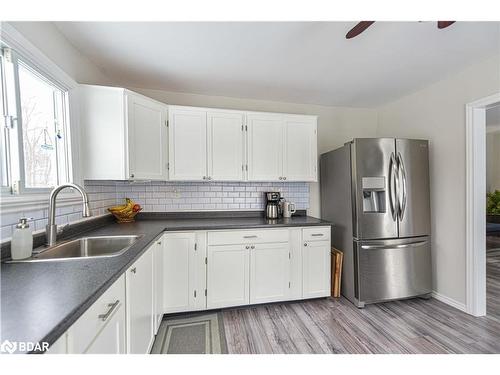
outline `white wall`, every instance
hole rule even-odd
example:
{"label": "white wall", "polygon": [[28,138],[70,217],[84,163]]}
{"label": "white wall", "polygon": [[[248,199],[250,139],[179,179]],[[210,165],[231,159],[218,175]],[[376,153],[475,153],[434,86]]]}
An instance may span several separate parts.
{"label": "white wall", "polygon": [[78,83],[99,84],[110,84],[111,82],[102,71],[70,43],[51,22],[8,22],[13,27],[27,39],[44,54]]}
{"label": "white wall", "polygon": [[[376,137],[377,113],[376,109],[334,107],[280,102],[202,95],[136,88],[130,88],[137,92],[168,104],[223,108],[230,109],[264,111],[314,115],[318,115],[318,153],[320,154],[341,146],[347,141],[355,137]],[[310,187],[310,201],[308,215],[320,217],[319,183],[312,183]]]}
{"label": "white wall", "polygon": [[379,108],[378,135],[430,139],[431,216],[433,243],[433,258],[434,290],[439,293],[460,303],[465,303],[466,290],[465,273],[465,228],[466,224],[465,211],[465,104],[500,91],[500,57],[497,56],[470,67],[457,74],[447,78],[426,88]]}
{"label": "white wall", "polygon": [[486,135],[486,188],[487,192],[492,192],[496,190],[500,190],[500,129],[495,131],[489,132]]}

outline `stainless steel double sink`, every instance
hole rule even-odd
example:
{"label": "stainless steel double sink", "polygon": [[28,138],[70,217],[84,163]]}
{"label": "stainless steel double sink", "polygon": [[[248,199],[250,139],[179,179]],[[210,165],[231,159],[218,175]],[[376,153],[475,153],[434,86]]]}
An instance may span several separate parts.
{"label": "stainless steel double sink", "polygon": [[32,257],[26,259],[11,261],[12,262],[30,262],[86,258],[109,257],[121,255],[126,251],[142,236],[138,235],[122,235],[120,236],[105,236],[83,237],[58,244],[54,246],[46,248],[42,248],[34,250]]}

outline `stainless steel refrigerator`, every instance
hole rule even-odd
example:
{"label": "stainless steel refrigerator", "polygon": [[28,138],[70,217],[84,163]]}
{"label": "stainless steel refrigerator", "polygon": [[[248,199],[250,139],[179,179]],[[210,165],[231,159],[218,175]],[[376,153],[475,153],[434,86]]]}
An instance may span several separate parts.
{"label": "stainless steel refrigerator", "polygon": [[344,251],[344,264],[342,272],[342,294],[360,308],[370,303],[420,296],[429,297],[432,290],[429,179],[428,141],[420,140],[385,138],[358,138],[335,150],[322,154],[320,159],[321,217],[332,222],[332,246]]}

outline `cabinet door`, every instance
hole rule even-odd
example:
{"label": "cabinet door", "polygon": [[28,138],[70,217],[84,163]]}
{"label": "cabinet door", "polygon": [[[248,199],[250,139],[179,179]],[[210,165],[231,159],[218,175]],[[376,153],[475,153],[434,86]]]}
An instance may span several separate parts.
{"label": "cabinet door", "polygon": [[270,243],[266,244],[259,244],[251,245],[250,256],[250,304],[280,301],[286,300],[289,294],[290,286],[290,248],[289,243]]}
{"label": "cabinet door", "polygon": [[282,116],[270,114],[251,114],[247,115],[248,131],[248,180],[259,181],[279,181],[283,179],[283,144],[284,128]]}
{"label": "cabinet door", "polygon": [[153,342],[153,250],[149,249],[126,271],[127,311],[127,331],[128,353],[137,354],[148,354]]}
{"label": "cabinet door", "polygon": [[223,245],[221,246],[208,246],[208,253],[207,278],[207,308],[218,308],[232,306],[245,305],[249,303],[249,249],[244,245]]}
{"label": "cabinet door", "polygon": [[[80,354],[90,352],[96,353],[99,349],[108,352],[124,352],[126,347],[125,336],[125,327],[123,323],[123,317],[125,316],[126,294],[126,277],[122,275],[98,298],[76,322],[68,329],[67,336],[67,352],[70,354]],[[103,348],[103,342],[110,346],[110,349]],[[113,328],[107,327],[112,320]],[[98,341],[95,347],[91,348],[95,341]],[[112,338],[111,330],[115,333]]]}
{"label": "cabinet door", "polygon": [[162,236],[153,246],[154,252],[153,256],[154,272],[154,284],[153,288],[154,294],[154,332],[155,336],[158,331],[163,315],[163,311],[164,309],[163,304],[164,282],[164,242]]}
{"label": "cabinet door", "polygon": [[244,116],[240,113],[216,111],[209,111],[207,116],[208,142],[208,175],[212,180],[227,181],[234,181],[243,180],[244,134]]}
{"label": "cabinet door", "polygon": [[169,176],[171,180],[203,180],[207,175],[206,115],[206,111],[197,109],[188,109],[172,107],[169,110]]}
{"label": "cabinet door", "polygon": [[309,242],[305,242],[302,250],[303,260],[303,297],[306,298],[322,297],[330,295],[330,269],[331,265],[330,260],[330,241],[313,241]]}
{"label": "cabinet door", "polygon": [[187,311],[191,310],[191,295],[194,295],[194,274],[195,270],[193,262],[195,242],[195,233],[168,233],[164,235],[163,273],[163,286],[164,290],[163,295],[163,305],[164,313],[169,313]]}
{"label": "cabinet door", "polygon": [[108,319],[107,323],[87,349],[84,353],[87,354],[125,354],[125,307],[121,303],[114,312]]}
{"label": "cabinet door", "polygon": [[303,270],[302,261],[302,251],[303,245],[301,241],[302,235],[302,229],[298,228],[289,228],[290,242],[290,251],[291,255],[290,264],[290,279],[291,285],[290,290],[289,299],[293,300],[302,298],[303,294],[303,281],[302,268]]}
{"label": "cabinet door", "polygon": [[129,177],[136,179],[151,179],[166,180],[168,177],[167,160],[168,162],[167,141],[167,106],[152,100],[137,95],[127,94],[128,120],[128,147]]}
{"label": "cabinet door", "polygon": [[284,154],[284,170],[283,174],[287,181],[317,181],[317,147],[316,124],[316,119],[308,116],[285,116],[285,131]]}

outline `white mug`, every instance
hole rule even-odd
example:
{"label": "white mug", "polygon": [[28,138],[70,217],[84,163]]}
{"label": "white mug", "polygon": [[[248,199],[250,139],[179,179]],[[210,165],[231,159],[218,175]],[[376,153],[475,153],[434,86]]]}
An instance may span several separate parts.
{"label": "white mug", "polygon": [[295,205],[295,204],[291,202],[286,201],[284,202],[283,203],[283,217],[288,218],[289,218],[293,215],[292,214],[296,212]]}

